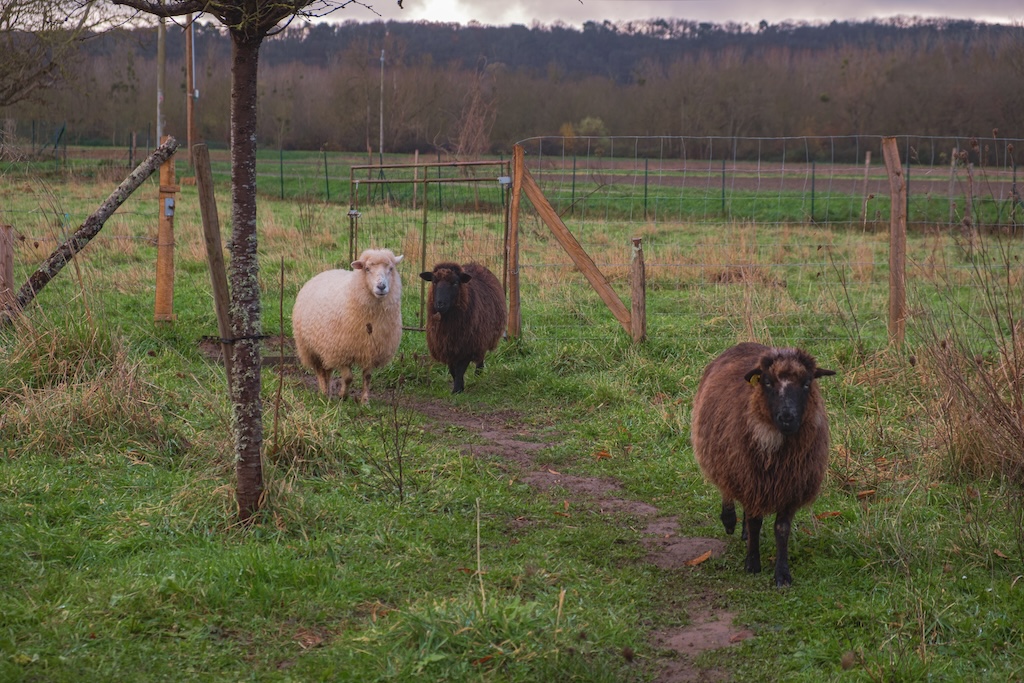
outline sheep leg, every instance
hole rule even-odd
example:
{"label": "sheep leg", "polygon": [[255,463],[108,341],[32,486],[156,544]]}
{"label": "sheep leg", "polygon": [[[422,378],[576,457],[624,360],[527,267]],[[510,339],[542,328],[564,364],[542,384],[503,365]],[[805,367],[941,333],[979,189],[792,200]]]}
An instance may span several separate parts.
{"label": "sheep leg", "polygon": [[332,370],[323,368],[316,369],[318,387],[320,390],[326,397],[330,398],[330,387]]}
{"label": "sheep leg", "polygon": [[368,405],[369,401],[369,395],[371,379],[371,370],[363,370],[363,384],[362,388],[361,401],[364,405]]}
{"label": "sheep leg", "polygon": [[744,512],[744,527],[747,534],[746,543],[747,553],[745,561],[745,568],[748,573],[758,573],[761,571],[760,550],[759,543],[763,517],[748,516]]}
{"label": "sheep leg", "polygon": [[353,374],[350,367],[344,367],[340,369],[341,381],[341,385],[340,396],[342,400],[346,400],[348,398],[350,385],[353,379]]}
{"label": "sheep leg", "polygon": [[453,379],[453,388],[452,393],[462,393],[464,390],[464,376],[470,361],[460,361],[449,364],[449,371]]}
{"label": "sheep leg", "polygon": [[723,500],[722,505],[720,518],[727,534],[732,535],[735,529],[737,520],[734,501],[729,501]]}
{"label": "sheep leg", "polygon": [[794,511],[780,511],[776,516],[774,527],[776,544],[775,583],[777,587],[791,586],[792,580],[788,560],[788,545],[791,529],[791,521],[794,515]]}

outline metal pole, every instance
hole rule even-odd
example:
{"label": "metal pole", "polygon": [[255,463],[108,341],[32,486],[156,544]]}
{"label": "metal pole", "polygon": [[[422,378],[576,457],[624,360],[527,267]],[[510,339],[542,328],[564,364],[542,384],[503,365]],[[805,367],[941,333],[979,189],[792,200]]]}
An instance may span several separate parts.
{"label": "metal pole", "polygon": [[189,151],[188,160],[190,167],[194,168],[191,152],[193,147],[198,141],[196,137],[195,114],[194,109],[196,96],[195,73],[194,30],[193,15],[189,13],[186,19],[185,44],[186,52],[186,109],[187,147]]}
{"label": "metal pole", "polygon": [[384,68],[385,52],[382,48],[380,59],[380,106],[379,129],[379,163],[383,165],[383,144],[384,134],[383,127],[384,123],[383,112],[384,84]]}
{"label": "metal pole", "polygon": [[724,217],[726,213],[726,160],[724,156],[722,160],[721,177],[721,212]]}
{"label": "metal pole", "polygon": [[649,171],[648,173],[649,160],[645,158],[644,187],[644,220],[647,220],[648,216],[648,195]]}
{"label": "metal pole", "polygon": [[574,150],[573,157],[572,189],[571,194],[570,213],[574,215],[576,183],[577,159],[576,154]]}
{"label": "metal pole", "polygon": [[325,191],[326,201],[330,203],[329,175],[327,154],[326,146],[322,149],[323,155],[324,165],[325,187]]}
{"label": "metal pole", "polygon": [[166,19],[161,17],[158,25],[157,88],[156,136],[159,145],[163,141],[165,124],[163,108],[166,73]]}
{"label": "metal pole", "polygon": [[810,209],[810,220],[812,224],[814,222],[815,206],[815,178],[816,162],[812,160],[811,169],[811,186]]}

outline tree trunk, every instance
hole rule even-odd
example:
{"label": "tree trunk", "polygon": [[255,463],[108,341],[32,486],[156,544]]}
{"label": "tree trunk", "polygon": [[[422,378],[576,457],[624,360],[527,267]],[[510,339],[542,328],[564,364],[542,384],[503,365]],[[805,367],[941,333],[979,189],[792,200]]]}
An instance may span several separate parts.
{"label": "tree trunk", "polygon": [[261,452],[262,445],[261,356],[261,307],[258,277],[256,181],[257,73],[261,36],[248,36],[232,29],[231,155],[232,163],[232,231],[230,272],[231,288],[231,321],[234,340],[232,388],[237,486],[236,498],[240,523],[249,523],[259,509],[263,492]]}

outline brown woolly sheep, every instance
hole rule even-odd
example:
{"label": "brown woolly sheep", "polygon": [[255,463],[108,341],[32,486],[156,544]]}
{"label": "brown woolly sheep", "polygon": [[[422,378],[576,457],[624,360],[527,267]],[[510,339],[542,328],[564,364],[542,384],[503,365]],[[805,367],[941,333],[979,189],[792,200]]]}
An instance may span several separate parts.
{"label": "brown woolly sheep", "polygon": [[433,359],[447,365],[453,380],[453,394],[464,391],[464,374],[470,362],[474,362],[478,371],[483,368],[485,353],[495,349],[503,335],[507,321],[507,310],[504,291],[499,281],[489,269],[479,263],[469,263],[462,266],[451,262],[442,262],[435,265],[433,270],[421,273],[421,279],[432,283],[428,296],[428,313],[426,335],[429,352]]}
{"label": "brown woolly sheep", "polygon": [[743,537],[746,541],[745,569],[752,573],[760,572],[760,532],[764,515],[775,512],[776,559],[774,576],[776,587],[792,584],[788,560],[788,544],[792,520],[797,510],[812,502],[819,492],[828,464],[829,430],[825,406],[815,378],[834,375],[835,371],[819,368],[811,355],[801,349],[768,347],[757,343],[741,343],[723,352],[705,370],[697,390],[692,413],[691,437],[696,459],[706,478],[720,490],[722,497],[721,519],[728,535],[733,533],[736,525],[735,501],[743,507]]}

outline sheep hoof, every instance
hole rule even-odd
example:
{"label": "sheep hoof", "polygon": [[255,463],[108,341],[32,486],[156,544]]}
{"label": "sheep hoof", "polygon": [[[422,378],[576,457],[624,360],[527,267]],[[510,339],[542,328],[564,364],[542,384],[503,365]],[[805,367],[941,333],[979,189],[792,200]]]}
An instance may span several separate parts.
{"label": "sheep hoof", "polygon": [[775,579],[775,583],[776,587],[782,588],[787,587],[792,585],[792,577],[788,571],[783,573],[776,572]]}

